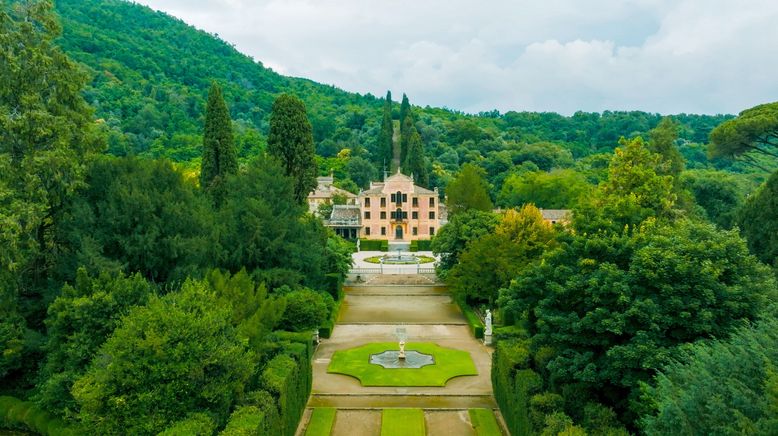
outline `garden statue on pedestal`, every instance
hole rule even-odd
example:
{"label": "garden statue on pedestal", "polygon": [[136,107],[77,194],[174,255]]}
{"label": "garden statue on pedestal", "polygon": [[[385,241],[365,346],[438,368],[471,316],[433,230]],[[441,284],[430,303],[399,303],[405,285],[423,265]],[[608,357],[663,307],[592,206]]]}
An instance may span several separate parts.
{"label": "garden statue on pedestal", "polygon": [[491,311],[487,309],[485,318],[484,341],[485,345],[490,345],[492,342],[492,315]]}

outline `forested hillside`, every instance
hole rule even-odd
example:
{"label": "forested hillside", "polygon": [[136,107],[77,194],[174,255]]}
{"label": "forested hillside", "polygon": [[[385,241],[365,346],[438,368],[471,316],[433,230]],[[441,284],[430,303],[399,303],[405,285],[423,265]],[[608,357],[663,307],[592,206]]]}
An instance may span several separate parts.
{"label": "forested hillside", "polygon": [[[379,175],[387,161],[379,143],[382,100],[369,94],[363,96],[302,79],[281,76],[214,36],[196,29],[175,18],[122,0],[59,0],[56,5],[65,32],[59,42],[67,54],[89,68],[92,79],[86,91],[86,100],[93,105],[109,132],[108,151],[117,155],[132,154],[168,158],[181,162],[196,162],[200,156],[202,117],[206,93],[213,79],[222,85],[234,124],[238,153],[242,160],[257,154],[265,147],[271,103],[280,92],[294,93],[305,102],[312,125],[322,174],[333,171],[344,187],[356,190],[366,177]],[[621,136],[644,135],[659,123],[661,115],[634,111],[630,112],[578,113],[568,117],[553,113],[495,112],[468,115],[445,109],[413,107],[412,120],[422,140],[430,184],[443,188],[462,163],[475,162],[489,173],[495,199],[511,167],[530,160],[542,169],[571,166],[573,160],[614,150]],[[711,129],[729,116],[679,115],[679,145],[689,168],[731,168],[730,162],[709,163],[704,145]],[[403,122],[399,103],[391,108],[393,120]],[[371,170],[362,159],[372,164]]]}

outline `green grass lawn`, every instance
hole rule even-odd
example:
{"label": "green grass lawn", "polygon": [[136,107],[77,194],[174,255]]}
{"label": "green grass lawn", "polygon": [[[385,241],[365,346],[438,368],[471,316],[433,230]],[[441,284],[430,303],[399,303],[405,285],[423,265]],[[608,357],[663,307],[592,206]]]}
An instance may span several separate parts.
{"label": "green grass lawn", "polygon": [[336,408],[314,408],[305,432],[305,436],[329,436],[331,432],[335,417],[336,412]]}
{"label": "green grass lawn", "polygon": [[382,413],[381,436],[426,436],[424,412],[420,409],[384,409]]}
{"label": "green grass lawn", "polygon": [[422,353],[434,355],[435,364],[416,369],[404,368],[389,369],[369,363],[370,355],[382,352],[386,350],[399,350],[398,344],[393,342],[372,343],[346,350],[341,350],[334,353],[327,372],[342,374],[354,377],[360,380],[362,386],[445,386],[446,382],[454,377],[478,374],[469,352],[441,347],[433,343],[408,343],[405,347],[406,351],[414,350]]}
{"label": "green grass lawn", "polygon": [[469,409],[469,414],[472,425],[478,436],[502,436],[501,430],[494,414],[492,410],[480,408],[481,409]]}

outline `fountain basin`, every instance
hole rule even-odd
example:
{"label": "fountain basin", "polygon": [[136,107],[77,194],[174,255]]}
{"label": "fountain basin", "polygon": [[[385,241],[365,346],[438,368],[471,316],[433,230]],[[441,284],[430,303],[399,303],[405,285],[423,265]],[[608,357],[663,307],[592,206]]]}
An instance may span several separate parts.
{"label": "fountain basin", "polygon": [[421,368],[428,365],[432,365],[435,363],[433,355],[421,353],[413,350],[405,351],[405,358],[403,359],[399,358],[400,351],[396,350],[388,350],[381,353],[371,354],[369,360],[370,363],[389,369],[404,368]]}

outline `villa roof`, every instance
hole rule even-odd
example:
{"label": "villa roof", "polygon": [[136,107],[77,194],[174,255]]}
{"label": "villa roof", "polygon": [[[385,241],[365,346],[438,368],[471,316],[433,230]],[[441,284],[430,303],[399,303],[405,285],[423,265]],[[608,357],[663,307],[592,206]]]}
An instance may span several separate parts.
{"label": "villa roof", "polygon": [[334,178],[330,176],[328,177],[318,177],[317,180],[318,183],[316,188],[307,196],[310,198],[330,198],[337,194],[344,196],[347,198],[352,199],[357,197],[356,195],[348,191],[338,188],[333,185]]}
{"label": "villa roof", "polygon": [[330,221],[335,222],[335,221],[352,220],[359,220],[360,216],[360,210],[359,206],[355,205],[333,205],[332,214],[331,212]]}

